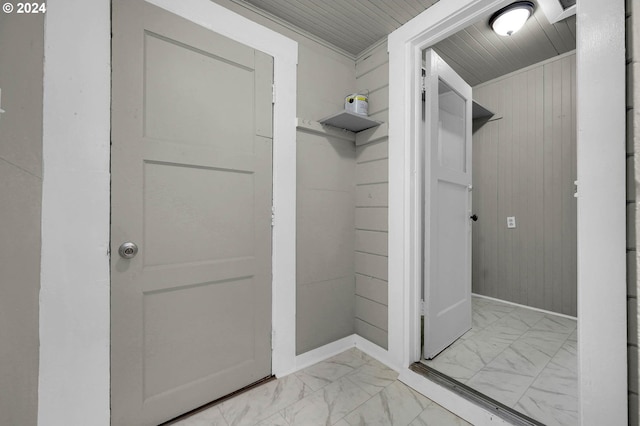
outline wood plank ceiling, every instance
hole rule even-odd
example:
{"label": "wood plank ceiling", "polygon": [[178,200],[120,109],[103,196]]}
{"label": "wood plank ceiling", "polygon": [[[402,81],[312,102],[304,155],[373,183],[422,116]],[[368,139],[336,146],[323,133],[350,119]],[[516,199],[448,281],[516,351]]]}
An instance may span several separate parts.
{"label": "wood plank ceiling", "polygon": [[466,81],[472,86],[482,83],[564,53],[574,50],[576,45],[576,17],[572,16],[555,24],[550,24],[540,7],[536,7],[533,15],[521,30],[509,37],[502,37],[493,32],[488,24],[488,17],[466,28],[436,44],[434,48],[443,59]]}
{"label": "wood plank ceiling", "polygon": [[408,21],[419,14],[439,0],[243,0],[270,13],[326,41],[355,56],[382,39]]}
{"label": "wood plank ceiling", "polygon": [[[536,4],[534,15],[527,22],[524,28],[511,37],[502,37],[495,34],[488,25],[489,16],[436,44],[434,48],[469,84],[473,86],[552,57],[575,49],[576,37],[576,21],[575,16],[551,25],[540,7]],[[247,3],[272,15],[346,52],[356,58],[373,45],[384,39],[390,33],[437,2],[439,0],[233,0],[239,3]]]}

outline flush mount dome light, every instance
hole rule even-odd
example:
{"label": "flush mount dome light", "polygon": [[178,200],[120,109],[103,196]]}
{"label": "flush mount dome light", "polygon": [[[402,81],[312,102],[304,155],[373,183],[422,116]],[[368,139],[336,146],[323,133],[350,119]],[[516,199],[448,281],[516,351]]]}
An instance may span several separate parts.
{"label": "flush mount dome light", "polygon": [[534,8],[534,4],[530,1],[519,1],[509,5],[498,11],[491,17],[489,24],[496,33],[501,36],[510,36],[522,28],[533,12]]}

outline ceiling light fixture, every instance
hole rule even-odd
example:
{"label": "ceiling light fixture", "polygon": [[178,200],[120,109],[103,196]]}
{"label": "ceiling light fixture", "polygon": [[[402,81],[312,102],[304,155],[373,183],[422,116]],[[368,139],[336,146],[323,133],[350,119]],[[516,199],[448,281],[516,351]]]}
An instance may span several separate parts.
{"label": "ceiling light fixture", "polygon": [[530,1],[518,1],[501,9],[492,15],[489,24],[496,33],[501,36],[511,36],[523,27],[527,20],[532,15],[534,8],[534,4]]}

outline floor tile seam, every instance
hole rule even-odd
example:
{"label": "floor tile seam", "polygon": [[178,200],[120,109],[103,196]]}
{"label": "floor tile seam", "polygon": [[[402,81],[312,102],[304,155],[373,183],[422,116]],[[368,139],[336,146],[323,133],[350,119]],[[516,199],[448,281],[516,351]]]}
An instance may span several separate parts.
{"label": "floor tile seam", "polygon": [[[568,340],[568,337],[564,339],[558,348],[553,354],[550,358],[549,362],[545,365],[545,369],[546,368],[560,352],[560,351]],[[577,362],[577,358],[576,356],[576,360]],[[542,373],[541,371],[540,374]]]}
{"label": "floor tile seam", "polygon": [[[534,384],[538,382],[538,377],[532,383],[529,387],[528,390],[532,389],[535,390],[542,392],[550,393],[554,393],[556,395],[567,396],[571,397],[573,395],[570,393],[561,392],[560,389],[555,386],[545,387],[539,386],[534,386]],[[554,379],[558,378],[554,373],[553,377]],[[575,380],[577,385],[577,377]]]}
{"label": "floor tile seam", "polygon": [[364,388],[349,377],[351,374],[355,374],[360,368],[345,376],[346,381],[347,380],[354,385],[359,389],[366,393],[367,395],[372,396]]}
{"label": "floor tile seam", "polygon": [[[521,351],[516,348],[513,348],[512,345],[518,341],[516,340],[508,347],[519,356],[525,359],[531,364],[535,366],[534,362],[531,360],[526,356]],[[538,352],[540,352],[548,358],[544,365],[538,372],[535,377],[537,378],[537,377],[541,372],[548,364],[551,361],[552,357],[541,351]]]}
{"label": "floor tile seam", "polygon": [[430,405],[426,407],[422,410],[413,418],[407,423],[407,426],[410,425],[420,417],[425,410],[426,412],[427,408],[432,404],[428,404]]}
{"label": "floor tile seam", "polygon": [[[509,346],[508,346],[505,348],[490,359],[489,361],[485,363],[484,359],[482,356],[478,356],[478,358],[483,364],[483,366],[479,369],[474,372],[473,376],[465,380],[468,381],[470,380],[485,367],[494,360],[506,350]],[[458,380],[460,379],[455,379]]]}
{"label": "floor tile seam", "polygon": [[496,371],[494,372],[501,373],[510,374],[515,376],[531,378],[535,379],[539,373],[533,372],[535,373],[530,374],[527,372],[523,372],[516,368],[512,363],[505,359],[504,363],[506,368],[499,368],[491,367],[487,366],[488,368],[487,372]]}
{"label": "floor tile seam", "polygon": [[[355,407],[341,418],[336,421],[336,423],[344,419],[345,423],[349,424],[350,425],[351,424],[346,418],[350,415],[355,412],[361,407],[369,401],[378,395],[382,390],[386,388],[386,387],[372,395],[369,395],[369,398],[364,401],[360,404]],[[386,386],[389,386],[395,382],[395,381],[390,384]],[[368,394],[363,388],[364,392]],[[358,386],[357,383],[356,386]]]}
{"label": "floor tile seam", "polygon": [[522,377],[530,378],[533,379],[531,383],[533,383],[537,377],[538,374],[534,375],[525,374],[516,372],[508,371],[503,369],[485,370],[486,367],[488,367],[488,363],[484,368],[477,372],[472,378],[468,379],[468,383],[469,382],[478,374],[483,371],[488,374],[492,374],[494,372],[504,373]]}
{"label": "floor tile seam", "polygon": [[[539,351],[550,357],[549,361],[545,364],[545,368],[551,360],[555,357],[562,347],[566,342],[568,338],[568,337],[561,341],[562,342],[558,348],[554,352],[553,350],[553,355],[548,355],[542,351],[536,348]],[[525,333],[509,345],[509,347],[515,343],[519,341],[526,332]]]}
{"label": "floor tile seam", "polygon": [[370,400],[378,395],[385,387],[373,395],[369,395],[363,388],[362,390],[370,397],[355,407],[341,418],[332,423],[333,424],[339,423],[340,421],[344,420],[344,422],[350,425],[352,424],[347,421],[347,417],[349,416],[356,411]]}
{"label": "floor tile seam", "polygon": [[509,407],[512,407],[514,410],[519,401],[523,398],[526,393],[531,387],[534,382],[535,382],[535,377],[534,379],[529,386],[527,386],[517,398],[515,403]]}
{"label": "floor tile seam", "polygon": [[488,364],[484,364],[486,365],[482,367],[482,368],[474,373],[470,378],[466,379],[465,385],[466,384],[468,387],[468,383],[476,377]]}
{"label": "floor tile seam", "polygon": [[[282,418],[286,423],[288,425],[292,425],[292,423],[290,422],[285,414],[285,411],[299,402],[311,396],[310,394],[309,396],[308,396],[297,401],[282,409],[277,412]],[[258,422],[253,426],[257,426],[260,422]],[[263,421],[271,417],[266,417],[268,418],[261,420]]]}
{"label": "floor tile seam", "polygon": [[512,408],[515,408],[525,396],[531,389],[534,383],[536,382],[537,378],[536,376],[536,379],[532,382],[518,399]]}
{"label": "floor tile seam", "polygon": [[357,383],[347,376],[346,379],[348,380],[364,392],[371,397],[373,397],[377,395],[389,386],[398,381],[397,378],[385,386],[382,387],[372,395],[362,386]]}
{"label": "floor tile seam", "polygon": [[211,408],[215,410],[216,408],[226,426],[230,426],[231,424],[224,415],[223,411],[220,409],[220,405],[218,404],[219,405],[215,405],[212,407]]}
{"label": "floor tile seam", "polygon": [[[498,353],[487,362],[485,363],[483,358],[481,356],[480,358],[484,365],[483,366],[483,367],[478,370],[474,375],[478,373],[486,367],[492,362],[499,356],[504,353],[509,346],[508,346]],[[469,381],[473,378],[470,378],[466,380]]]}
{"label": "floor tile seam", "polygon": [[[288,425],[289,425],[293,424],[288,420],[286,414],[285,416],[285,411],[290,408],[304,400],[308,399],[316,393],[324,390],[326,386],[323,387],[313,392],[312,392],[308,395],[284,407],[278,411],[277,411]],[[265,420],[271,417],[272,416],[269,416],[257,422],[256,425]]]}
{"label": "floor tile seam", "polygon": [[[315,393],[315,392],[323,389],[329,385],[336,382],[342,378],[356,370],[354,367],[349,367],[353,369],[337,377],[333,380],[325,377],[315,376],[308,375],[316,380],[320,381],[324,381],[328,382],[316,389],[312,389],[311,386],[306,383],[298,374],[303,374],[304,370],[294,373],[298,379],[312,391],[311,393]],[[313,367],[319,365],[317,364],[314,365],[307,368]],[[325,362],[327,361],[322,361]]]}
{"label": "floor tile seam", "polygon": [[533,328],[534,327],[544,319],[545,319],[545,315],[542,315],[540,319],[533,324],[534,325],[529,326],[529,330],[528,331],[532,330]]}
{"label": "floor tile seam", "polygon": [[[220,405],[223,403],[219,404],[218,404],[211,408],[217,408],[220,413],[220,414],[227,425],[227,426],[231,426],[232,424],[226,417],[222,409],[220,409]],[[229,400],[230,402],[233,398]],[[237,395],[240,396],[242,395]]]}
{"label": "floor tile seam", "polygon": [[[562,341],[562,343],[554,354],[551,358],[553,360],[555,357],[569,340],[569,336],[570,337],[572,333],[568,333],[570,334]],[[577,361],[577,357],[576,355],[576,359]],[[577,341],[576,342],[577,344]]]}
{"label": "floor tile seam", "polygon": [[548,366],[551,361],[553,358],[552,356],[547,363],[545,365],[539,372],[531,383],[526,389],[524,393],[520,396],[516,404],[516,405],[532,387],[537,381]]}
{"label": "floor tile seam", "polygon": [[[509,405],[504,401],[498,401],[510,407],[511,408],[515,408],[515,407],[519,401],[529,389],[534,382],[535,382],[535,378],[534,377],[530,384],[526,387],[518,397],[516,401],[513,405]],[[484,391],[480,390],[475,387],[471,386],[475,390],[485,394],[485,395],[489,395],[484,392]],[[517,394],[517,392],[511,391],[509,391],[515,394]],[[472,379],[473,378],[469,379],[467,383],[471,381]],[[522,376],[525,377],[530,377],[531,379],[531,376]],[[467,386],[469,386],[468,383]]]}
{"label": "floor tile seam", "polygon": [[[332,381],[315,390],[312,390],[311,387],[306,384],[301,378],[297,376],[298,372],[293,374],[306,386],[308,386],[311,391],[311,393],[289,404],[282,408],[272,415],[276,414],[276,413],[280,414],[287,424],[291,424],[287,419],[285,415],[285,411],[299,402],[309,398],[316,393],[325,389],[329,385],[335,382],[335,381]],[[267,419],[272,416],[268,416],[261,419],[256,422],[256,425],[263,421]],[[335,380],[339,380],[339,378]]]}

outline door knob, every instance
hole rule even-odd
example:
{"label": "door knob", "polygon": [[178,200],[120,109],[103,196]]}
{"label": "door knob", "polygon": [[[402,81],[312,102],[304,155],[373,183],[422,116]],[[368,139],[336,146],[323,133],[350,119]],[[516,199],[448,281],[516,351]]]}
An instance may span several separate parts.
{"label": "door knob", "polygon": [[135,257],[138,251],[138,248],[136,244],[132,242],[126,242],[121,244],[118,251],[120,256],[125,259],[130,259]]}
{"label": "door knob", "polygon": [[471,218],[474,222],[478,220],[478,216],[476,214],[472,214],[474,215],[470,216],[470,220]]}

